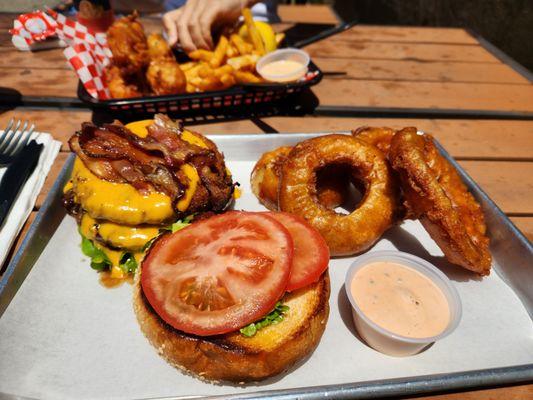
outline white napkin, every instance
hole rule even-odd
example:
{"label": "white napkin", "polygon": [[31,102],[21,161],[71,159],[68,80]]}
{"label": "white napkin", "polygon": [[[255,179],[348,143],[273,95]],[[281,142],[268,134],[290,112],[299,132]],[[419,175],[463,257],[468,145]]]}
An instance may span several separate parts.
{"label": "white napkin", "polygon": [[[31,176],[28,179],[21,190],[0,230],[0,267],[2,266],[11,247],[16,238],[33,209],[34,205],[52,165],[60,149],[61,145],[59,141],[54,140],[50,134],[34,132],[30,138],[44,145],[37,165]],[[0,180],[5,172],[6,168],[0,168]]]}

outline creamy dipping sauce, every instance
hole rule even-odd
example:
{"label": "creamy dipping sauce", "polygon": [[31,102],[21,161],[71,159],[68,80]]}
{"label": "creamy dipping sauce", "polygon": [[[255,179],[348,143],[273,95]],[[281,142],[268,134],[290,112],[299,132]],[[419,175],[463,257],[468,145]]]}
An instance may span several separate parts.
{"label": "creamy dipping sauce", "polygon": [[446,329],[450,320],[450,311],[448,302],[443,292],[432,280],[416,270],[394,262],[380,262],[372,262],[360,269],[355,275],[351,283],[351,293],[357,305],[366,316],[377,325],[391,332],[405,337],[416,338],[424,338],[438,335]]}
{"label": "creamy dipping sauce", "polygon": [[[303,66],[301,63],[291,60],[278,60],[267,64],[261,67],[260,72],[262,75],[274,78],[277,81],[283,82],[284,81],[290,81],[295,80],[304,75],[300,72]],[[281,74],[284,77],[278,78]]]}

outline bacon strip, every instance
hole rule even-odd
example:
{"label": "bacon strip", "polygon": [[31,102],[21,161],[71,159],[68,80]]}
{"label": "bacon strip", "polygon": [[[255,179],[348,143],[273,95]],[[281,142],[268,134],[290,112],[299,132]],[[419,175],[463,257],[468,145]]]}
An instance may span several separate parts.
{"label": "bacon strip", "polygon": [[166,117],[157,115],[155,124],[150,126],[147,138],[140,138],[132,133],[123,126],[118,124],[106,124],[102,127],[98,127],[91,123],[82,123],[82,129],[69,139],[70,149],[77,154],[89,170],[100,178],[109,181],[123,183],[129,183],[141,192],[160,191],[172,198],[174,203],[181,198],[188,183],[179,170],[183,164],[197,160],[216,160],[215,150],[198,147],[182,140],[180,136],[181,128]]}

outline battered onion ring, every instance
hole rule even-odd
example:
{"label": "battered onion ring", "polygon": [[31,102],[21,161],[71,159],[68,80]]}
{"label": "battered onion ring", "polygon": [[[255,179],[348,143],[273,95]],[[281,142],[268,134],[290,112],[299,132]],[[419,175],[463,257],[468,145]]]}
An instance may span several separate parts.
{"label": "battered onion ring", "polygon": [[405,128],[396,134],[392,140],[389,156],[392,166],[399,174],[406,204],[412,215],[418,217],[425,228],[441,249],[450,262],[483,275],[489,275],[491,266],[491,255],[489,249],[489,239],[485,236],[486,229],[483,213],[480,206],[465,186],[456,170],[439,152],[430,135],[418,135],[416,128]]}
{"label": "battered onion ring", "polygon": [[281,168],[292,148],[289,146],[283,146],[274,150],[264,153],[253,168],[251,175],[251,183],[252,191],[263,205],[270,210],[274,211],[278,211],[278,196],[279,178],[281,175]]}
{"label": "battered onion ring", "polygon": [[[292,148],[288,146],[283,146],[271,151],[264,153],[255,165],[251,175],[251,183],[252,191],[262,204],[271,211],[278,211],[278,192],[282,166],[285,162]],[[320,203],[327,207],[332,209],[340,205],[347,198],[349,186],[343,176],[339,172],[341,171],[330,170],[327,179],[319,180],[318,195]]]}
{"label": "battered onion ring", "polygon": [[366,127],[361,127],[352,132],[352,135],[356,138],[364,141],[376,147],[386,155],[389,153],[391,141],[396,132],[396,131],[390,128],[386,127]]}
{"label": "battered onion ring", "polygon": [[[355,254],[366,250],[378,240],[383,233],[395,221],[396,199],[396,186],[384,157],[376,148],[350,136],[333,134],[303,141],[294,147],[283,166],[279,194],[279,205],[281,210],[301,216],[317,229],[325,239],[332,255],[338,256]],[[350,166],[353,180],[364,185],[365,193],[361,202],[353,212],[347,215],[339,214],[321,204],[318,199],[316,185],[317,171],[329,165]]]}

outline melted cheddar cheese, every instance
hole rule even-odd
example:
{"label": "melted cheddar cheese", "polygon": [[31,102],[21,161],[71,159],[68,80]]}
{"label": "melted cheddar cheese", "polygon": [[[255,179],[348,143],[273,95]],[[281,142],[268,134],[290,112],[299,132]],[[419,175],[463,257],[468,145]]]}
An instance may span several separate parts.
{"label": "melted cheddar cheese", "polygon": [[[124,253],[124,250],[115,250],[104,245],[95,240],[96,235],[100,231],[94,226],[98,223],[86,214],[83,215],[79,229],[82,235],[92,241],[94,246],[102,251],[107,257],[111,263],[110,272],[110,277],[112,278],[119,279],[124,278],[127,274],[119,267],[121,259]],[[138,263],[140,263],[144,253],[138,249],[130,249],[138,251],[130,251]],[[120,226],[116,226],[120,229],[130,229],[130,227]],[[111,223],[107,223],[100,224],[100,226],[104,224],[111,225],[116,225]],[[129,246],[124,246],[125,250],[130,250]],[[127,238],[125,244],[129,244],[128,239]],[[116,247],[122,247],[121,245]]]}
{"label": "melted cheddar cheese", "polygon": [[112,222],[104,221],[97,221],[88,214],[84,214],[81,219],[80,228],[81,232],[89,239],[94,240],[99,236],[102,241],[114,247],[127,250],[134,251],[141,250],[144,245],[159,234],[159,227],[153,226],[134,226],[120,225]]}
{"label": "melted cheddar cheese", "polygon": [[[141,194],[132,186],[126,183],[119,183],[109,182],[98,178],[77,158],[74,165],[71,179],[66,185],[64,190],[74,189],[75,199],[90,216],[97,219],[102,219],[121,224],[129,225],[148,224],[157,224],[170,219],[174,216],[171,200],[166,194],[156,192],[145,195]],[[195,192],[200,179],[197,171],[192,165],[186,164],[181,167],[183,172],[188,179],[188,186],[183,196],[176,204],[177,209],[183,212],[187,210]],[[147,133],[147,128],[153,120],[143,120],[126,125],[132,132],[141,137],[145,137]],[[208,147],[200,138],[185,130],[181,137],[188,142],[203,147]]]}
{"label": "melted cheddar cheese", "polygon": [[167,195],[155,192],[145,195],[141,194],[132,186],[126,183],[116,183],[103,180],[97,177],[77,158],[74,164],[71,181],[76,200],[91,217],[127,225],[152,224],[157,224],[170,219],[174,216],[171,200]]}

